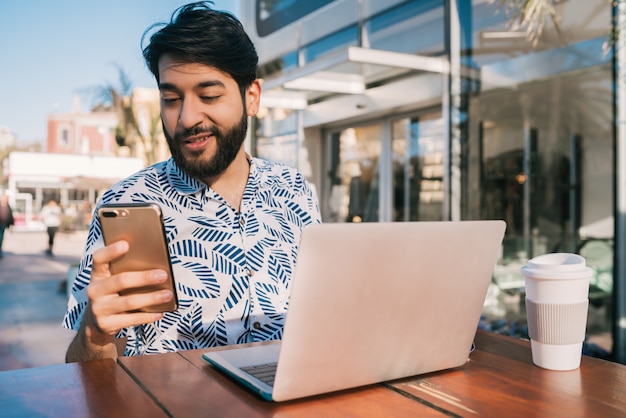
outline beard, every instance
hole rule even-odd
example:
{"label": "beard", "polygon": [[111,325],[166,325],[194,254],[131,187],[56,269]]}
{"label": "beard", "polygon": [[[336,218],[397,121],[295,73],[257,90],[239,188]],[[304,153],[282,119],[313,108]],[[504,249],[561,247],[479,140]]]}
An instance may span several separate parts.
{"label": "beard", "polygon": [[[174,137],[170,136],[163,124],[163,130],[173,159],[178,166],[190,176],[203,181],[208,178],[214,177],[225,171],[235,158],[241,147],[246,135],[248,122],[246,112],[244,111],[240,120],[236,125],[227,130],[221,130],[214,126],[209,128],[205,127],[197,127],[175,134]],[[180,145],[184,139],[190,136],[198,135],[203,133],[214,135],[216,142],[216,154],[211,158],[204,158],[201,151],[189,157],[185,157],[181,149]]]}

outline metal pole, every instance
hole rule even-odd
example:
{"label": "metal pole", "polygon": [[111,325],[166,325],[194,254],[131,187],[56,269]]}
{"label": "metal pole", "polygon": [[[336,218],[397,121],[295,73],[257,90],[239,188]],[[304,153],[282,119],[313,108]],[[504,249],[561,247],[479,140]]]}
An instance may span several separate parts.
{"label": "metal pole", "polygon": [[442,106],[442,111],[445,125],[444,132],[444,137],[447,141],[444,156],[444,220],[461,220],[461,143],[462,139],[461,126],[461,102],[462,98],[461,71],[461,21],[459,13],[459,0],[449,0],[445,2],[447,27],[446,26],[447,48],[449,63],[449,74],[444,75],[444,82]]}
{"label": "metal pole", "polygon": [[626,252],[626,33],[626,5],[624,0],[619,0],[613,13],[617,13],[618,36],[616,47],[616,53],[614,57],[615,66],[614,73],[616,89],[615,96],[615,112],[616,120],[615,127],[616,131],[615,138],[615,190],[614,273],[613,302],[613,356],[618,363],[626,364],[626,260],[624,256]]}
{"label": "metal pole", "polygon": [[523,188],[523,232],[527,258],[529,259],[534,256],[533,236],[534,230],[532,197],[536,166],[537,136],[537,130],[529,125],[528,121],[524,120],[524,152],[523,169],[525,177]]}
{"label": "metal pole", "polygon": [[582,170],[581,163],[581,145],[582,139],[580,135],[573,133],[570,137],[570,161],[569,184],[569,214],[570,226],[568,231],[564,231],[571,237],[571,246],[566,250],[571,251],[578,249],[579,238],[578,233],[580,226],[580,211],[581,205],[580,201],[581,181],[581,174]]}

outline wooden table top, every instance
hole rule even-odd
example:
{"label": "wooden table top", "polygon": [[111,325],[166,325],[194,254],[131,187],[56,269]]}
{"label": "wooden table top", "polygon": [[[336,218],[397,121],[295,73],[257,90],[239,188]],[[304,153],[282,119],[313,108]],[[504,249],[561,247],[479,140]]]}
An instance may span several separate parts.
{"label": "wooden table top", "polygon": [[465,365],[459,368],[283,403],[273,403],[264,401],[215,370],[200,357],[207,349],[148,356],[120,358],[118,362],[103,360],[0,372],[0,417],[40,416],[55,417],[201,417],[205,416],[234,417],[391,417],[422,416],[426,417],[469,416],[626,417],[626,366],[584,356],[579,369],[565,372],[544,370],[532,364],[529,342],[478,330],[475,341],[476,348]]}
{"label": "wooden table top", "polygon": [[75,363],[0,372],[0,415],[4,418],[17,417],[167,417],[167,415],[139,385],[114,360],[109,359],[80,363]]}
{"label": "wooden table top", "polygon": [[589,357],[583,355],[580,368],[572,371],[549,371],[533,365],[531,355],[530,342],[480,331],[475,338],[476,349],[465,366],[454,370],[429,374],[392,384],[396,388],[411,394],[437,407],[461,416],[528,417],[626,417],[626,366]]}

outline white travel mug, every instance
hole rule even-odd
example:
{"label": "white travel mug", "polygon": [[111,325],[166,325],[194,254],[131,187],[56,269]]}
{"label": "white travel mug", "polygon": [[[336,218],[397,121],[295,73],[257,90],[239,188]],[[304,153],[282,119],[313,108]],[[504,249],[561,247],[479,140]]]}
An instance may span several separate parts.
{"label": "white travel mug", "polygon": [[550,253],[533,258],[521,269],[525,280],[527,320],[532,352],[533,364],[543,368],[553,370],[576,370],[580,365],[587,323],[589,284],[593,270],[587,266],[584,258],[580,255],[567,253]]}

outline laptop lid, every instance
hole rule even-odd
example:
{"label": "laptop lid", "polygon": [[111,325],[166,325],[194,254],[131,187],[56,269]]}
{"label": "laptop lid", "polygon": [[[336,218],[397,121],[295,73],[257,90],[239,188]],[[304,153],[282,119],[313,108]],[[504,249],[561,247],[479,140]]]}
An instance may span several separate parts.
{"label": "laptop lid", "polygon": [[[219,368],[234,374],[237,379],[266,398],[275,401],[288,400],[461,366],[468,357],[495,264],[500,254],[505,225],[504,221],[471,221],[443,222],[374,223],[334,223],[315,225],[306,228],[303,233],[282,340],[279,346],[270,344],[278,361],[273,388],[265,384],[258,387],[238,369],[263,355],[261,347],[253,347],[254,355],[237,349],[204,353],[203,357]],[[262,360],[269,363],[271,356]]]}

